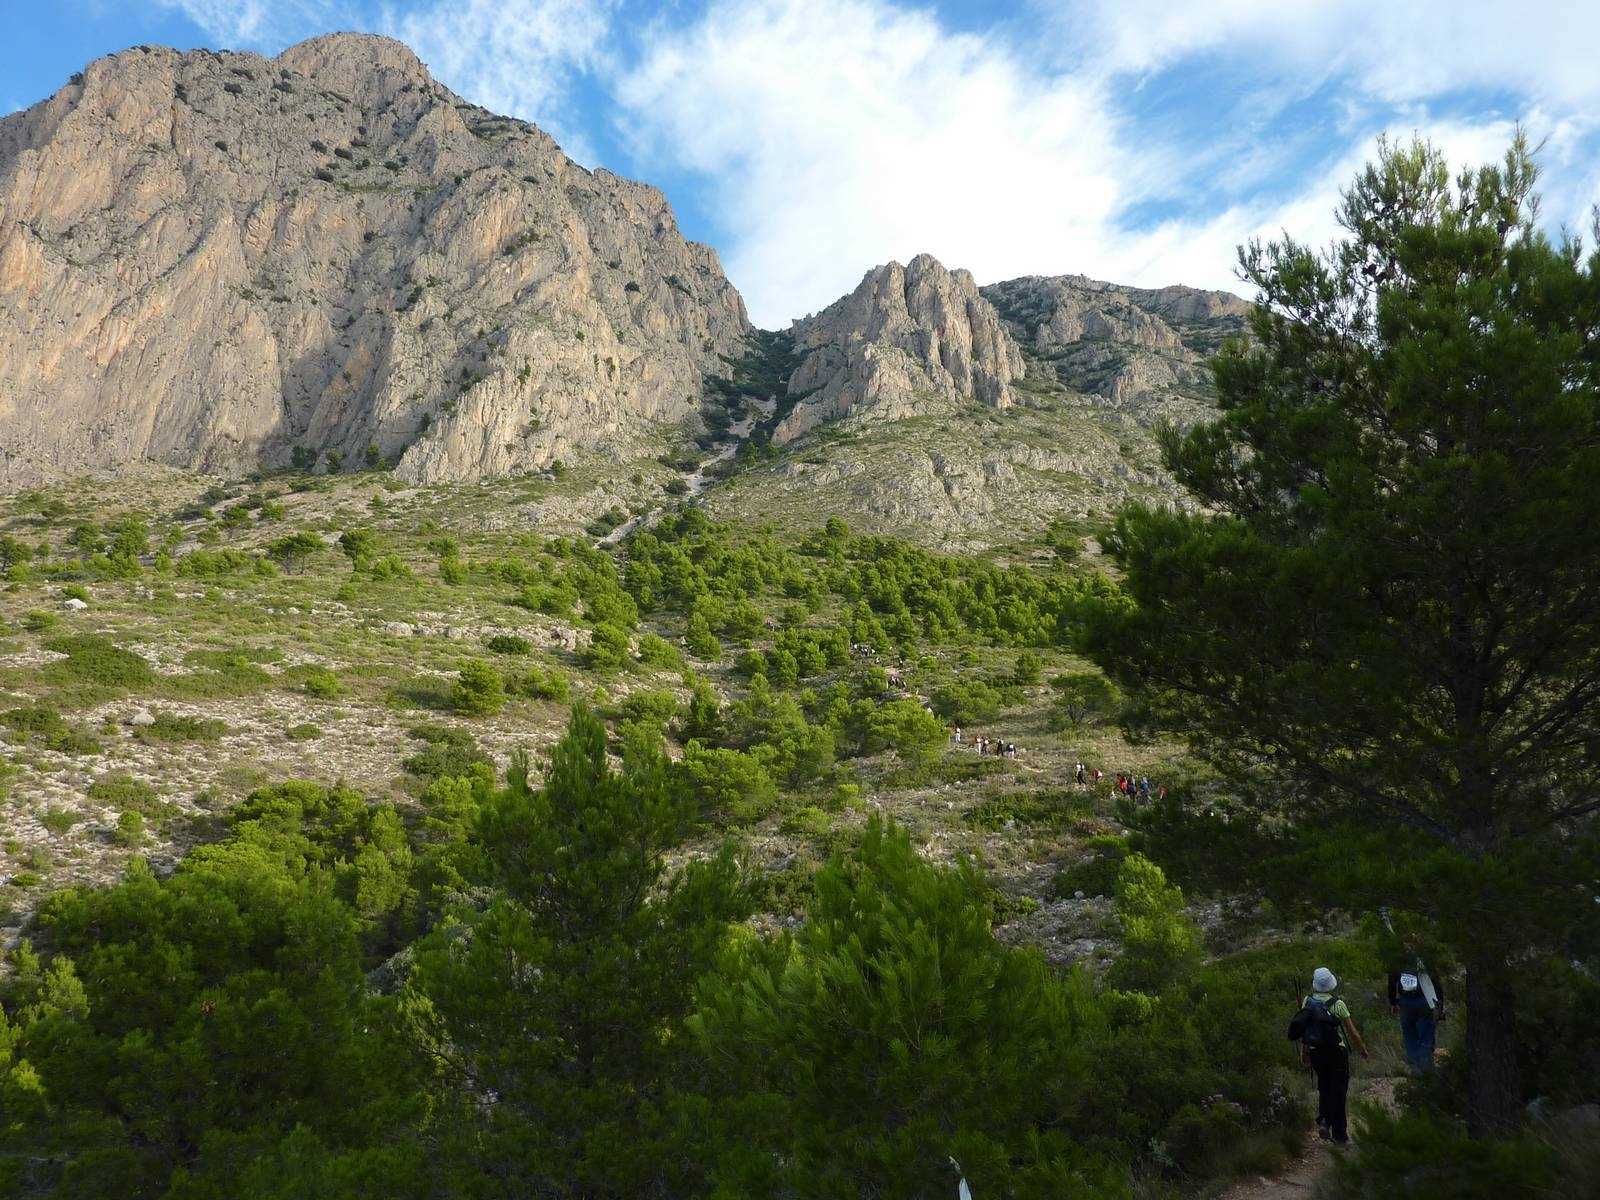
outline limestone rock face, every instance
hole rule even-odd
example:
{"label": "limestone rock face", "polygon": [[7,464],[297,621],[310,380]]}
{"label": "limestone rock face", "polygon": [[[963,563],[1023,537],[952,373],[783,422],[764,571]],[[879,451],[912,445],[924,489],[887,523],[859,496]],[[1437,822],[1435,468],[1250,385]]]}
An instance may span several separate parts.
{"label": "limestone rock face", "polygon": [[788,393],[798,401],[773,434],[777,443],[789,442],[822,423],[849,415],[864,420],[892,420],[947,410],[958,403],[974,401],[1000,409],[1013,402],[1009,383],[1023,373],[1022,355],[990,303],[981,296],[969,272],[949,271],[929,255],[919,255],[905,266],[894,261],[869,271],[855,291],[816,315],[796,322],[791,332],[800,362],[788,381]]}
{"label": "limestone rock face", "polygon": [[435,82],[409,48],[388,39],[339,33],[301,44],[276,57],[141,47],[95,61],[51,98],[0,121],[0,486],[142,460],[231,474],[320,453],[325,461],[391,460],[413,481],[467,479],[540,467],[578,447],[624,450],[653,423],[683,420],[698,405],[703,379],[740,351],[750,325],[712,250],[684,240],[660,191],[575,164],[537,127],[471,106]]}
{"label": "limestone rock face", "polygon": [[1126,287],[1077,276],[1029,276],[982,288],[1017,340],[1065,386],[1147,424],[1164,417],[1191,418],[1208,402],[1211,384],[1202,363],[1227,337],[1242,330],[1251,305],[1231,293],[1179,286],[1151,289]]}

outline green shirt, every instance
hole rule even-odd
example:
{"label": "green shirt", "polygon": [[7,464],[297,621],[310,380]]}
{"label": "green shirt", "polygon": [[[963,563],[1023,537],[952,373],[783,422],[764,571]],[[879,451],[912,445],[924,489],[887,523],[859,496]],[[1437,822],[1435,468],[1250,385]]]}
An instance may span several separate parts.
{"label": "green shirt", "polygon": [[1344,1023],[1351,1020],[1351,1014],[1346,1002],[1336,997],[1331,993],[1313,992],[1306,1000],[1313,999],[1326,1003],[1330,1014],[1340,1023],[1338,1032],[1341,1047],[1349,1049],[1348,1040]]}

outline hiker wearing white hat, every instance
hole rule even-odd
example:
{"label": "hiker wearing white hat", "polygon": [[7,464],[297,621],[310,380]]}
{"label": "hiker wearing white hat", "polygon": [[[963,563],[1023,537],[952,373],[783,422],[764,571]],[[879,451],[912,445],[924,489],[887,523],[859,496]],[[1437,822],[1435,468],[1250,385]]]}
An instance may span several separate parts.
{"label": "hiker wearing white hat", "polygon": [[1300,1043],[1302,1061],[1315,1072],[1318,1085],[1318,1131],[1321,1138],[1341,1145],[1347,1143],[1347,1097],[1350,1074],[1349,1051],[1353,1045],[1365,1059],[1370,1057],[1345,1001],[1337,996],[1338,979],[1329,968],[1319,967],[1313,972],[1311,993],[1303,998],[1301,1009],[1290,1023],[1289,1037]]}

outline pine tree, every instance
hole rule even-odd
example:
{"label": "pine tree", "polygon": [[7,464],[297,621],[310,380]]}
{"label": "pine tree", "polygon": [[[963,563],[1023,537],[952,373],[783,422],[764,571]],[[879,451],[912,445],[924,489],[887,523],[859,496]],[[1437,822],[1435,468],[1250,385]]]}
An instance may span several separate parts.
{"label": "pine tree", "polygon": [[526,761],[514,764],[506,787],[481,812],[476,833],[491,866],[493,897],[482,910],[461,912],[420,946],[410,992],[421,1035],[474,1103],[458,1151],[466,1168],[490,1180],[518,1179],[519,1194],[547,1196],[652,1195],[673,1184],[651,1141],[682,1044],[676,1028],[689,1009],[694,980],[710,966],[731,922],[746,915],[746,902],[727,852],[669,873],[663,857],[687,833],[694,809],[682,775],[656,746],[636,751],[619,772],[608,762],[605,725],[579,705],[538,789],[528,783]]}
{"label": "pine tree", "polygon": [[1425,144],[1383,149],[1343,196],[1341,241],[1321,254],[1287,239],[1242,250],[1243,275],[1260,290],[1249,339],[1228,346],[1214,364],[1222,418],[1163,442],[1168,467],[1209,511],[1198,515],[1137,506],[1121,514],[1107,548],[1125,572],[1125,602],[1099,605],[1091,615],[1090,652],[1118,681],[1140,689],[1152,724],[1186,735],[1199,752],[1239,775],[1266,772],[1298,827],[1322,839],[1331,899],[1349,909],[1393,903],[1430,916],[1467,965],[1469,1127],[1479,1136],[1514,1124],[1522,1101],[1512,1007],[1519,960],[1554,951],[1583,897],[1574,884],[1595,874],[1578,849],[1600,806],[1600,310],[1600,259],[1569,239],[1554,244],[1536,228],[1535,164],[1520,136],[1501,165],[1465,171],[1454,182],[1440,153]]}

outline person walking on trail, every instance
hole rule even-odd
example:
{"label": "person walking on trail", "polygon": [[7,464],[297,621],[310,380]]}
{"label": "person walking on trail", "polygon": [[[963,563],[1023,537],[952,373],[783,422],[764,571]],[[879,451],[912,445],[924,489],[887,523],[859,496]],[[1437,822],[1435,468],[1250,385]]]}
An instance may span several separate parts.
{"label": "person walking on trail", "polygon": [[1319,1101],[1317,1122],[1319,1138],[1342,1146],[1348,1142],[1347,1102],[1350,1073],[1349,1053],[1353,1046],[1365,1059],[1371,1058],[1345,1002],[1336,995],[1338,981],[1332,970],[1320,966],[1313,974],[1311,993],[1303,999],[1301,1008],[1290,1024],[1289,1037],[1299,1042],[1302,1062],[1314,1072],[1317,1080]]}
{"label": "person walking on trail", "polygon": [[1426,1074],[1434,1068],[1436,1024],[1446,1018],[1442,990],[1412,949],[1407,962],[1389,973],[1388,994],[1391,1013],[1399,1017],[1403,1043],[1408,1064],[1417,1073]]}

